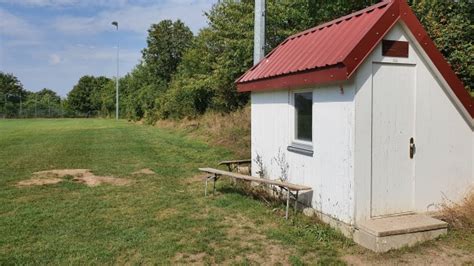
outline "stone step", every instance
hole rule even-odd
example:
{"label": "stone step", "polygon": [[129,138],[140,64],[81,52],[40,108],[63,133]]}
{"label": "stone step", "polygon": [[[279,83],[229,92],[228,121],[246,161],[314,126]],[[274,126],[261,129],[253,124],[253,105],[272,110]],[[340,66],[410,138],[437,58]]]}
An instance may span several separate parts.
{"label": "stone step", "polygon": [[392,249],[397,249],[406,246],[412,246],[421,242],[433,239],[447,232],[447,223],[429,216],[420,214],[410,214],[390,217],[376,218],[361,222],[357,224],[354,234],[354,241],[363,246],[376,252],[385,252]]}

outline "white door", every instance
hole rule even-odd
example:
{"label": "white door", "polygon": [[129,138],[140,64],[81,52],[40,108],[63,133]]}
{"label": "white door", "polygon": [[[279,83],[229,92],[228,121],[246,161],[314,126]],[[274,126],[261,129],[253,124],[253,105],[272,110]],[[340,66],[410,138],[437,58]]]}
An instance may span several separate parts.
{"label": "white door", "polygon": [[411,142],[416,143],[414,132],[414,126],[415,108],[414,104],[415,88],[415,67],[411,65],[404,65],[373,63],[372,117],[372,204],[371,213],[372,217],[405,213],[412,210],[414,176],[414,156],[410,152]]}

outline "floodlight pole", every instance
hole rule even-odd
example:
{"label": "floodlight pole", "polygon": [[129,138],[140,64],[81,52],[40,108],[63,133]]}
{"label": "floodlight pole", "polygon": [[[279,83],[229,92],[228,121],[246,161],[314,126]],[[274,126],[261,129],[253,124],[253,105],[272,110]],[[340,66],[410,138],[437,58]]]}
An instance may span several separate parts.
{"label": "floodlight pole", "polygon": [[8,93],[5,93],[4,98],[5,102],[4,100],[4,119],[6,119],[7,113],[7,107],[6,109],[7,101]]}
{"label": "floodlight pole", "polygon": [[20,105],[20,119],[22,116],[22,99],[21,92],[19,93]]}
{"label": "floodlight pole", "polygon": [[35,118],[37,118],[37,99],[38,101],[37,97],[38,99],[38,95],[36,92],[35,95]]}
{"label": "floodlight pole", "polygon": [[[120,119],[119,118],[119,41],[118,34],[117,35],[117,57],[116,76],[116,120]],[[112,25],[116,27],[118,33],[118,22],[113,20]]]}
{"label": "floodlight pole", "polygon": [[254,23],[254,66],[264,57],[265,39],[265,25],[266,7],[265,0],[255,0]]}

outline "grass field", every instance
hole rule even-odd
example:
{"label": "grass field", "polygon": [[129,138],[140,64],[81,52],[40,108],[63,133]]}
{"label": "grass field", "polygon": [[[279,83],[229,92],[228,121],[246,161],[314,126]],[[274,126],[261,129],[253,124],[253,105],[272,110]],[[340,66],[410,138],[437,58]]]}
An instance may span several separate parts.
{"label": "grass field", "polygon": [[[455,234],[414,248],[382,255],[375,255],[358,247],[328,227],[301,216],[295,221],[286,221],[281,217],[283,205],[269,206],[225,182],[220,182],[216,195],[203,198],[203,185],[196,167],[215,165],[218,161],[236,157],[230,151],[193,140],[179,131],[110,120],[60,119],[56,120],[0,120],[0,264],[134,264],[139,263],[260,264],[265,262],[271,264],[333,264],[349,262],[405,262],[416,254],[422,263],[433,257],[433,252],[445,252],[448,263],[451,255],[462,256],[469,255],[474,246],[473,236],[461,241]],[[90,187],[74,182],[68,178],[58,184],[26,187],[16,186],[19,181],[30,179],[33,172],[44,170],[89,168],[96,174],[129,179],[132,183],[126,186],[105,185]],[[131,172],[150,167],[156,174],[151,175],[132,175]]]}

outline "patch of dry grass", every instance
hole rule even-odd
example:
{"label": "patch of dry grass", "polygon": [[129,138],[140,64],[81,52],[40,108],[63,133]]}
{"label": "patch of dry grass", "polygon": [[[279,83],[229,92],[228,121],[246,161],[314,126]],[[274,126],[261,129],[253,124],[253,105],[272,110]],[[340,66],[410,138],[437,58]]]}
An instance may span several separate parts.
{"label": "patch of dry grass", "polygon": [[221,146],[231,150],[233,152],[240,158],[250,158],[250,124],[251,120],[250,115],[250,107],[247,107],[240,110],[227,114],[215,113],[209,112],[200,117],[193,119],[171,120],[160,120],[155,125],[161,128],[176,129],[184,131],[193,137],[203,140],[211,144]]}
{"label": "patch of dry grass", "polygon": [[459,203],[451,202],[452,201],[442,204],[441,214],[440,212],[441,217],[440,218],[449,223],[453,228],[474,231],[474,190],[471,190]]}
{"label": "patch of dry grass", "polygon": [[16,185],[20,187],[25,186],[35,186],[56,184],[61,182],[66,179],[70,179],[74,182],[81,183],[91,187],[94,187],[103,184],[107,184],[119,186],[124,186],[129,184],[132,182],[130,180],[122,178],[118,178],[110,176],[97,176],[88,169],[56,169],[52,170],[33,172],[33,178],[26,180],[19,181]]}

